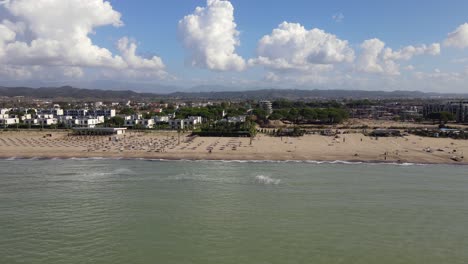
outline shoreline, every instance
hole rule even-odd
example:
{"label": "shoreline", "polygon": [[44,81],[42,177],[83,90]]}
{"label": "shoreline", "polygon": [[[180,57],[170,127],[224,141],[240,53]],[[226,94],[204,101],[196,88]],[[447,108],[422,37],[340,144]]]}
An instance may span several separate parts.
{"label": "shoreline", "polygon": [[46,160],[97,160],[105,160],[144,161],[175,162],[204,162],[249,163],[293,163],[314,164],[318,165],[325,164],[358,165],[360,164],[379,165],[411,166],[443,165],[450,166],[468,166],[468,163],[464,162],[443,163],[408,161],[403,162],[374,160],[360,160],[356,159],[352,160],[314,160],[306,159],[288,160],[254,159],[202,159],[174,158],[143,157],[105,156],[82,156],[78,157],[64,156],[33,156],[35,155],[11,156],[11,157],[0,155],[0,161],[19,161],[23,160],[27,161]]}

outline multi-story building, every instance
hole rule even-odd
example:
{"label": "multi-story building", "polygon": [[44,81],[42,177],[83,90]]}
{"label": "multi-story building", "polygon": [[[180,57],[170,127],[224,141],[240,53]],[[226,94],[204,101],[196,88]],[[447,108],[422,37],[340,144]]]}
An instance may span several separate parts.
{"label": "multi-story building", "polygon": [[68,123],[70,127],[82,127],[95,128],[96,126],[97,125],[101,123],[98,119],[92,118],[79,118],[75,119],[69,120],[69,123]]}
{"label": "multi-story building", "polygon": [[176,130],[180,129],[193,128],[201,124],[202,122],[202,117],[198,116],[192,116],[186,119],[173,119],[169,120],[169,125],[171,129]]}
{"label": "multi-story building", "polygon": [[19,124],[20,122],[19,118],[0,118],[0,126],[7,126]]}
{"label": "multi-story building", "polygon": [[38,124],[43,126],[47,126],[56,125],[58,124],[58,120],[55,118],[45,118],[43,119],[38,119]]}
{"label": "multi-story building", "polygon": [[170,117],[168,116],[156,116],[152,118],[154,119],[156,123],[168,123],[170,119]]}
{"label": "multi-story building", "polygon": [[75,118],[78,117],[87,116],[88,114],[88,110],[84,109],[70,109],[68,110],[64,110],[64,115],[67,116],[71,116]]}
{"label": "multi-story building", "polygon": [[457,102],[453,101],[451,102],[426,104],[423,108],[423,116],[426,117],[430,115],[431,113],[446,112],[452,113],[455,117],[456,121],[459,123],[464,123],[468,122],[468,101],[459,101]]}
{"label": "multi-story building", "polygon": [[271,115],[273,112],[272,102],[270,101],[260,101],[259,103],[260,107],[266,111],[268,115]]}
{"label": "multi-story building", "polygon": [[106,118],[111,118],[116,116],[116,110],[114,109],[99,109],[97,110],[88,110],[88,116],[103,116]]}
{"label": "multi-story building", "polygon": [[219,122],[236,123],[245,123],[246,121],[246,116],[236,116],[234,117],[227,117],[223,119],[222,118]]}
{"label": "multi-story building", "polygon": [[63,110],[63,111],[62,115],[75,117],[73,118],[80,117],[92,116],[95,117],[99,116],[103,116],[106,118],[116,117],[116,110],[114,109],[98,109],[94,110],[82,109],[71,109],[69,110]]}

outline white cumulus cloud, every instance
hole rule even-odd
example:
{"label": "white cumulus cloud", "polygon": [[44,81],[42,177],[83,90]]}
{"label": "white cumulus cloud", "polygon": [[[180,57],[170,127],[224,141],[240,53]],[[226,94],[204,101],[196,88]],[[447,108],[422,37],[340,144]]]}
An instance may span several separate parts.
{"label": "white cumulus cloud", "polygon": [[136,54],[137,44],[132,40],[126,37],[119,39],[117,46],[124,60],[130,68],[137,69],[157,70],[164,69],[165,66],[161,58],[154,56],[150,59],[146,59]]}
{"label": "white cumulus cloud", "polygon": [[349,62],[353,61],[355,57],[353,49],[349,47],[348,42],[340,39],[336,36],[316,28],[308,30],[300,24],[284,22],[274,29],[272,33],[261,38],[258,44],[257,51],[258,58],[249,60],[250,65],[262,65],[268,68],[274,69],[307,71],[321,69],[332,69],[334,64]]}
{"label": "white cumulus cloud", "polygon": [[95,45],[89,36],[94,33],[96,28],[104,26],[111,26],[118,27],[123,25],[120,13],[113,9],[109,1],[102,0],[11,0],[3,1],[0,7],[5,9],[16,21],[4,20],[0,23],[0,62],[6,65],[17,66],[31,66],[64,67],[63,75],[67,77],[80,77],[84,75],[81,67],[108,68],[117,70],[140,69],[155,71],[164,71],[164,65],[160,58],[155,57],[149,60],[136,55],[136,44],[125,40],[119,41],[121,55],[114,55],[110,50]]}
{"label": "white cumulus cloud", "polygon": [[463,23],[465,24],[460,25],[456,30],[448,34],[448,35],[444,43],[445,46],[454,47],[462,49],[468,47],[468,23]]}
{"label": "white cumulus cloud", "polygon": [[400,65],[396,62],[403,60],[407,61],[418,55],[440,55],[440,44],[436,43],[430,45],[408,46],[394,52],[391,48],[386,48],[386,44],[380,40],[375,38],[364,41],[361,45],[361,52],[356,63],[356,68],[360,71],[370,73],[380,73],[390,75],[400,75]]}
{"label": "white cumulus cloud", "polygon": [[427,45],[413,46],[411,45],[403,48],[403,49],[396,51],[394,51],[390,48],[386,48],[384,56],[384,59],[389,60],[409,60],[415,56],[422,55],[434,55],[432,56],[439,55],[441,52],[441,47],[439,43],[435,43],[428,46]]}
{"label": "white cumulus cloud", "polygon": [[239,33],[234,17],[234,7],[229,1],[223,0],[207,0],[207,7],[197,7],[193,14],[188,15],[179,21],[178,28],[180,38],[184,46],[190,54],[190,64],[196,67],[219,71],[226,71],[231,70],[240,71],[245,69],[246,64],[244,59],[236,53],[236,47],[240,45],[239,37]]}

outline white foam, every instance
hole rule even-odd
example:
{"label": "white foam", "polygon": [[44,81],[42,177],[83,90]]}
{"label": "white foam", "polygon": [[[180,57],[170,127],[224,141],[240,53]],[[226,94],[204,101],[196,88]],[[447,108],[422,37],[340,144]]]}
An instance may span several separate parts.
{"label": "white foam", "polygon": [[280,184],[281,180],[279,179],[275,179],[268,176],[261,175],[257,175],[255,178],[255,181],[260,184],[271,185],[276,185]]}
{"label": "white foam", "polygon": [[[111,157],[97,157],[79,158],[75,157],[67,158],[58,157],[52,158],[41,158],[33,158],[30,160],[74,160],[81,161],[120,160],[126,160],[130,161],[134,160],[138,161],[161,162],[192,162],[209,163],[213,162],[226,163],[250,164],[265,163],[274,163],[281,164],[288,163],[324,165],[328,164],[349,165],[378,165],[401,166],[418,166],[435,165],[430,163],[408,163],[391,162],[369,161],[346,161],[340,160],[330,161],[308,160],[206,160],[184,159],[161,159],[139,158]],[[27,159],[19,157],[11,157],[9,158],[0,158],[0,160],[4,160],[11,161]],[[446,163],[445,165],[456,165],[467,166],[468,164],[454,164]]]}

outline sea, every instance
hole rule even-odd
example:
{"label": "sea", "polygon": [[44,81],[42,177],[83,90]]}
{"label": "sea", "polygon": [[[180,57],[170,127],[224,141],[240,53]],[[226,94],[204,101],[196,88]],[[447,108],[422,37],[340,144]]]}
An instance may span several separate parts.
{"label": "sea", "polygon": [[0,263],[65,264],[91,263],[102,264],[215,264],[285,264],[289,263],[326,264],[442,264],[468,264],[468,166],[408,164],[390,164],[296,162],[187,161],[87,159],[47,160],[36,159],[27,160],[0,160]]}

